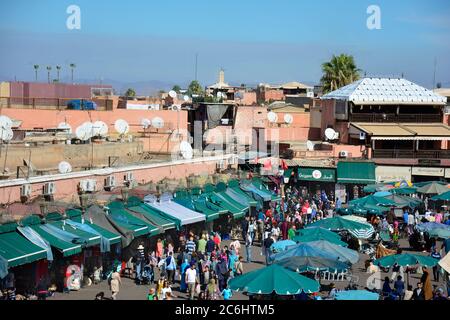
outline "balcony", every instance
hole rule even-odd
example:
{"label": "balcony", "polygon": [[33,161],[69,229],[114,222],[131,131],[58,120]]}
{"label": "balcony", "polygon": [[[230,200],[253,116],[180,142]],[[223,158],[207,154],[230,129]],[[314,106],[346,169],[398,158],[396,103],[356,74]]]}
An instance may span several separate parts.
{"label": "balcony", "polygon": [[354,113],[350,115],[350,121],[355,122],[386,122],[409,123],[439,123],[443,122],[443,117],[439,114],[400,114],[398,115],[394,113],[389,114],[367,113]]}
{"label": "balcony", "polygon": [[450,159],[450,150],[421,150],[417,151],[409,150],[394,150],[385,149],[381,150],[372,150],[372,158],[377,159]]}

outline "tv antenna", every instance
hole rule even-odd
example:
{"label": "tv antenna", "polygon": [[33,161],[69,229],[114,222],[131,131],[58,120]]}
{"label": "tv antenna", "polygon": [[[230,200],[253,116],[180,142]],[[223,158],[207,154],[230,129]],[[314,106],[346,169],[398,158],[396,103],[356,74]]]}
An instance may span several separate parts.
{"label": "tv antenna", "polygon": [[72,167],[71,164],[65,161],[61,161],[58,165],[58,169],[59,173],[63,174],[64,173],[68,173],[72,171]]}
{"label": "tv antenna", "polygon": [[181,156],[185,159],[192,159],[193,155],[193,150],[190,144],[186,141],[182,141],[179,147]]}
{"label": "tv antenna", "polygon": [[121,135],[123,135],[129,132],[129,125],[126,121],[122,119],[119,119],[115,121],[115,125],[114,125],[116,132],[117,132]]}
{"label": "tv antenna", "polygon": [[270,123],[276,123],[278,120],[278,116],[275,112],[271,111],[267,114],[267,118]]}
{"label": "tv antenna", "polygon": [[160,129],[164,127],[164,121],[163,119],[159,117],[156,117],[152,119],[152,126],[155,128]]}
{"label": "tv antenna", "polygon": [[86,141],[90,139],[92,136],[93,131],[93,127],[92,123],[88,122],[84,122],[84,123],[76,128],[75,132],[76,138],[82,141]]}
{"label": "tv antenna", "polygon": [[293,122],[293,116],[290,114],[285,114],[284,117],[284,122],[289,125],[290,124],[294,123]]}
{"label": "tv antenna", "polygon": [[71,134],[72,132],[72,127],[66,122],[62,122],[58,124],[58,129],[63,129],[67,131],[67,133]]}

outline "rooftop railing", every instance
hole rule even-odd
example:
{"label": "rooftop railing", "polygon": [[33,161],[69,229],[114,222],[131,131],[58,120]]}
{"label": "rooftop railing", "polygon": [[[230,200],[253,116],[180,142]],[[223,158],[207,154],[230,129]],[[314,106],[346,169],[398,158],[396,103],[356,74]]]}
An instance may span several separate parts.
{"label": "rooftop railing", "polygon": [[391,113],[391,114],[365,113],[354,113],[350,115],[350,121],[355,122],[388,122],[411,123],[439,123],[443,121],[443,117],[439,114],[399,114],[399,115]]}
{"label": "rooftop railing", "polygon": [[411,150],[405,150],[384,149],[380,150],[372,150],[372,157],[376,159],[436,159],[450,159],[450,150],[421,150],[417,151]]}
{"label": "rooftop railing", "polygon": [[76,100],[80,100],[84,102],[91,101],[95,103],[98,111],[113,110],[113,100],[109,99],[105,99],[93,98],[89,99],[65,98],[39,98],[17,97],[0,97],[0,108],[32,109],[57,110],[63,110],[72,109],[68,106],[70,101]]}

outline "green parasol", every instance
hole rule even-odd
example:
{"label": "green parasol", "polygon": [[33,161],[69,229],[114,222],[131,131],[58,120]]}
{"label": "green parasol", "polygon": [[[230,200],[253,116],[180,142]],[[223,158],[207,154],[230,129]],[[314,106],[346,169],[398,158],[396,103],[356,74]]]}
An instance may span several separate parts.
{"label": "green parasol", "polygon": [[244,292],[256,294],[270,294],[275,293],[279,295],[295,295],[300,293],[303,291],[307,293],[318,292],[320,287],[319,283],[315,281],[283,267],[277,264],[273,264],[267,267],[253,271],[237,277],[230,280],[229,287],[233,290],[240,290]]}

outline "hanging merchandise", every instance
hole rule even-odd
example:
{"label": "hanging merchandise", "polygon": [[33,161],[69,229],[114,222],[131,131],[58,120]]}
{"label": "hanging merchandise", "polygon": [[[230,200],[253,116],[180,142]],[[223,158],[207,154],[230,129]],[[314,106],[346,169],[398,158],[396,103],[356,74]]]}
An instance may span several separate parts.
{"label": "hanging merchandise", "polygon": [[66,270],[66,286],[68,290],[72,290],[76,291],[80,290],[81,286],[81,269],[78,265],[72,264],[74,265],[69,265]]}

